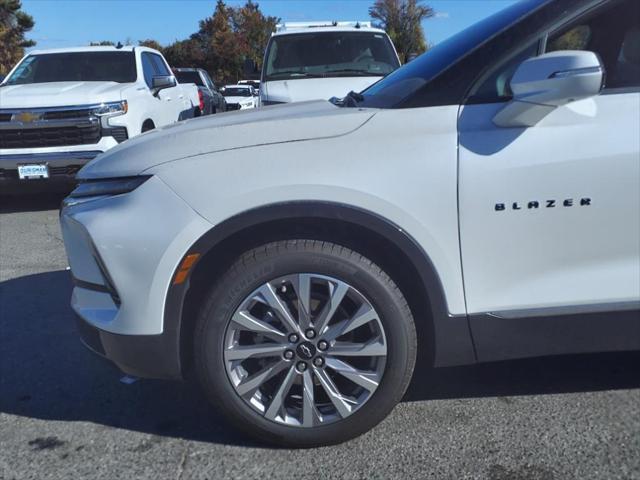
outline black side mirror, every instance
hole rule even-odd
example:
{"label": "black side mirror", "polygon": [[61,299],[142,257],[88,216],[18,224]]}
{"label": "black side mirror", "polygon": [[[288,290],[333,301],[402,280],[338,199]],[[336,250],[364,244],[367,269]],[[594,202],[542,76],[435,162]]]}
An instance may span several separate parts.
{"label": "black side mirror", "polygon": [[152,79],[152,85],[151,89],[152,89],[154,95],[157,95],[161,90],[174,87],[178,84],[174,76],[170,75],[165,75],[163,76],[154,76]]}

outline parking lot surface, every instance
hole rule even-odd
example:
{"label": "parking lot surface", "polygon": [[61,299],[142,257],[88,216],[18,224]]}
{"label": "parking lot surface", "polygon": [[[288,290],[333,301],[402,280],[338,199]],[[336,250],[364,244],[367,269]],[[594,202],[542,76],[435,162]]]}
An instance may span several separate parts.
{"label": "parking lot surface", "polygon": [[408,478],[520,480],[549,479],[640,479],[640,353],[601,354],[542,359],[432,370],[417,370],[409,394],[388,418],[370,433],[343,445],[309,450],[270,449],[254,443],[235,432],[206,402],[196,387],[180,383],[142,380],[129,386],[119,382],[119,371],[82,348],[75,331],[69,300],[72,289],[58,223],[59,196],[0,198],[0,479],[110,479],[333,478]]}

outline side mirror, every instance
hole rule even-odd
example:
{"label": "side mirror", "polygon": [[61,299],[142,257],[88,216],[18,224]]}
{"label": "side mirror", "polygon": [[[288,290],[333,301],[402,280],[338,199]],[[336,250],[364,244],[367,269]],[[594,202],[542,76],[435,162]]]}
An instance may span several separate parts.
{"label": "side mirror", "polygon": [[154,95],[157,95],[158,92],[164,89],[175,87],[177,84],[175,77],[171,75],[167,75],[163,76],[154,76],[152,79],[152,90]]}
{"label": "side mirror", "polygon": [[598,95],[602,91],[604,76],[604,68],[599,58],[595,53],[587,51],[556,51],[526,60],[517,69],[510,82],[513,98],[493,119],[494,124],[501,127],[532,127],[556,108],[569,103]]}

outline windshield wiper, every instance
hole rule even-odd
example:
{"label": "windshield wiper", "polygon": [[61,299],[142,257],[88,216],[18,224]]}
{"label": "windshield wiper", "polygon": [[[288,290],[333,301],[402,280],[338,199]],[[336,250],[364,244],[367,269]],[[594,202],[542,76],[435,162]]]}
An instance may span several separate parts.
{"label": "windshield wiper", "polygon": [[381,73],[375,73],[357,69],[338,69],[336,70],[332,70],[324,71],[325,75],[338,74],[347,74],[361,76],[385,76]]}
{"label": "windshield wiper", "polygon": [[289,75],[289,76],[312,77],[320,77],[323,75],[313,74],[311,73],[298,70],[290,70],[286,71],[281,71],[273,73],[269,75],[269,78],[272,78],[281,76],[285,76]]}
{"label": "windshield wiper", "polygon": [[341,107],[348,107],[350,108],[357,107],[359,103],[365,100],[363,95],[354,91],[351,91],[343,98],[332,97],[329,101],[335,105]]}

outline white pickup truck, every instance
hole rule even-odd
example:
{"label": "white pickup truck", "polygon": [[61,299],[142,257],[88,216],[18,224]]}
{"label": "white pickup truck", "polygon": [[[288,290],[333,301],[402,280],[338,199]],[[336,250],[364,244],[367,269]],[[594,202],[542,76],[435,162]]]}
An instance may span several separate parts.
{"label": "white pickup truck", "polygon": [[177,83],[165,59],[155,50],[143,47],[122,47],[89,47],[34,51],[25,56],[14,68],[0,85],[0,193],[12,193],[36,189],[67,189],[73,184],[76,172],[86,163],[101,153],[140,133],[200,114],[200,102],[196,85]]}

